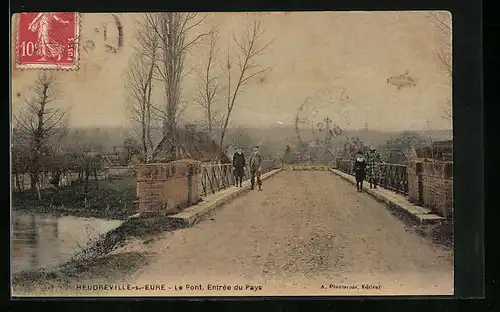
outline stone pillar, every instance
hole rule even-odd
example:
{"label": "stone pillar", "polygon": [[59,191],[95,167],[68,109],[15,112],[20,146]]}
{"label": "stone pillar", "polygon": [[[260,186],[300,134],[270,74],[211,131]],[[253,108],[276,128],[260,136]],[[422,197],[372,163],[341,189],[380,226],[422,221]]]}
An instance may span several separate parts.
{"label": "stone pillar", "polygon": [[171,214],[176,213],[189,206],[198,202],[200,198],[199,185],[201,169],[201,162],[190,160],[181,160],[167,163],[161,163],[141,164],[137,166],[137,192],[139,200],[139,213],[154,213]]}
{"label": "stone pillar", "polygon": [[408,162],[407,167],[408,189],[408,193],[409,201],[418,205],[423,205],[423,194],[422,171],[422,160],[412,160]]}

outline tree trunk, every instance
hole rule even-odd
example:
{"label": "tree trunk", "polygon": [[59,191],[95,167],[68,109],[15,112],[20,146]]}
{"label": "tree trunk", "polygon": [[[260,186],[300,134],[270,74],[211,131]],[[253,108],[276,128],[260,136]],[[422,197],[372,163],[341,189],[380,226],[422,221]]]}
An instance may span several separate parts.
{"label": "tree trunk", "polygon": [[40,185],[40,183],[37,183],[36,185],[36,189],[39,202],[40,201],[42,200]]}
{"label": "tree trunk", "polygon": [[31,187],[30,188],[33,194],[36,195],[37,193],[38,178],[38,174],[36,172],[32,172],[30,175],[30,183]]}
{"label": "tree trunk", "polygon": [[209,108],[207,113],[208,117],[208,135],[211,140],[212,138],[212,131],[213,127],[212,123],[213,123],[212,119],[211,108],[211,104],[208,106]]}
{"label": "tree trunk", "polygon": [[149,162],[151,153],[154,147],[153,147],[151,135],[151,104],[152,82],[154,72],[155,64],[154,60],[157,57],[153,54],[150,69],[148,75],[148,89],[146,103],[146,137],[147,151],[145,157],[145,162]]}
{"label": "tree trunk", "polygon": [[89,178],[90,174],[89,169],[86,169],[85,172],[85,184],[84,188],[85,196],[86,197],[88,193],[89,182]]}
{"label": "tree trunk", "polygon": [[55,188],[58,188],[60,183],[60,180],[62,173],[60,170],[56,170],[58,171],[54,172],[54,176],[51,182],[53,182],[50,184],[54,185]]}
{"label": "tree trunk", "polygon": [[141,134],[141,138],[143,153],[144,158],[147,159],[148,157],[148,141],[147,128],[147,124],[146,117],[147,119],[145,108],[144,106],[142,113],[141,120],[142,118],[141,127],[142,129]]}

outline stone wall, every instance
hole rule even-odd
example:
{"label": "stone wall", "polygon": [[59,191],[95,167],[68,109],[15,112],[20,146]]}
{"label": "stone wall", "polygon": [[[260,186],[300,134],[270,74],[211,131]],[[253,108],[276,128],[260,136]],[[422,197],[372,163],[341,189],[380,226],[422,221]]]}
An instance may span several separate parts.
{"label": "stone wall", "polygon": [[141,164],[136,166],[137,176],[137,195],[139,199],[139,213],[158,213],[171,214],[176,213],[200,200],[200,194],[199,190],[201,167],[201,162],[192,160],[181,160],[167,163],[159,163]]}
{"label": "stone wall", "polygon": [[409,161],[407,169],[408,177],[409,201],[433,210],[438,214],[444,217],[451,217],[453,210],[453,166],[452,162],[438,161],[428,161],[421,159]]}

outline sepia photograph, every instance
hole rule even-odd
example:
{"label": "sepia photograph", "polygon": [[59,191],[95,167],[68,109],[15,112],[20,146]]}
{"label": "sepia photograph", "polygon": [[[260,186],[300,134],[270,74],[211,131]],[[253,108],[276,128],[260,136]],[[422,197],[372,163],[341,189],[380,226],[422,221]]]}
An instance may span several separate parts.
{"label": "sepia photograph", "polygon": [[11,23],[11,185],[11,291],[13,296],[265,297],[270,296],[419,296],[454,295],[452,51],[452,14],[445,11],[359,11],[291,12],[176,12],[119,13],[38,12],[14,14]]}

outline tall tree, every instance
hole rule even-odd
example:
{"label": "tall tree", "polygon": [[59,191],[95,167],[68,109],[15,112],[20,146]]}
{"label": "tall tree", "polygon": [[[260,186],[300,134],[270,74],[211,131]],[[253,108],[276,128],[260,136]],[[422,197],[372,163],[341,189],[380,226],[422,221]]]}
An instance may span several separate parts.
{"label": "tall tree", "polygon": [[138,126],[140,134],[141,148],[142,156],[145,162],[149,162],[151,158],[153,149],[153,145],[151,133],[152,121],[152,107],[151,98],[153,86],[153,80],[156,68],[158,65],[160,40],[146,19],[139,22],[135,32],[135,36],[137,44],[129,65],[126,78],[126,87],[130,101],[128,108],[133,122]]}
{"label": "tall tree", "polygon": [[146,13],[146,19],[148,24],[160,40],[161,59],[157,67],[159,77],[164,85],[164,91],[166,99],[165,105],[155,110],[162,120],[163,133],[165,138],[169,140],[168,144],[169,148],[168,152],[170,160],[176,159],[179,153],[179,148],[177,140],[177,122],[180,115],[183,111],[183,107],[181,107],[181,96],[182,90],[181,83],[184,76],[184,64],[185,56],[192,46],[199,42],[201,38],[209,35],[209,32],[201,32],[194,36],[189,36],[190,32],[194,32],[198,26],[202,24],[207,15],[201,16],[197,13],[163,12],[165,13]]}
{"label": "tall tree", "polygon": [[218,122],[216,104],[220,90],[220,85],[217,80],[218,76],[214,72],[214,68],[216,64],[216,55],[217,29],[213,27],[210,33],[210,39],[206,62],[201,78],[201,82],[198,88],[197,103],[201,106],[204,111],[204,115],[206,124],[206,130],[208,135],[212,138],[213,136],[213,131]]}
{"label": "tall tree", "polygon": [[[230,118],[232,113],[238,96],[242,90],[242,87],[246,84],[253,78],[271,69],[270,67],[262,68],[256,63],[256,59],[271,45],[274,40],[266,42],[262,42],[262,36],[264,32],[260,18],[255,18],[251,26],[243,31],[240,40],[233,35],[233,41],[237,48],[237,53],[238,67],[234,70],[231,61],[231,52],[228,46],[227,61],[226,59],[225,70],[227,70],[227,96],[226,109],[223,115],[222,120],[220,142],[220,146],[223,146],[226,133]],[[233,70],[236,71],[236,80],[234,86],[232,85],[233,81]]]}
{"label": "tall tree", "polygon": [[13,115],[18,131],[28,138],[29,152],[29,159],[28,170],[30,174],[31,186],[32,191],[37,193],[39,199],[41,200],[40,185],[40,174],[47,169],[43,166],[47,164],[47,160],[54,151],[54,148],[65,134],[67,129],[65,121],[66,111],[57,107],[57,101],[62,95],[56,81],[56,77],[52,74],[43,71],[38,75],[37,79],[31,89],[32,93],[26,101],[24,106],[17,115]]}

